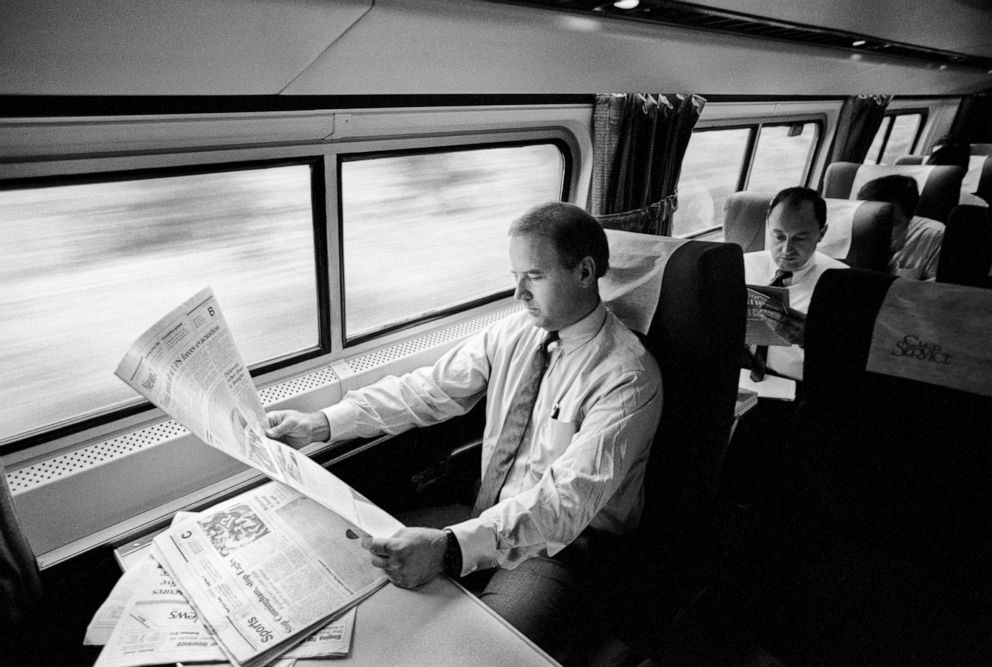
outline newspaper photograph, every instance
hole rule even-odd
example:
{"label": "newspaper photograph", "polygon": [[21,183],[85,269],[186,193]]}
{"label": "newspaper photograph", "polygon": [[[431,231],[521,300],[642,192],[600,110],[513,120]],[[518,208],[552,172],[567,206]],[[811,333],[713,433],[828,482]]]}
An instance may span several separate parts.
{"label": "newspaper photograph", "polygon": [[212,632],[228,660],[237,665],[258,665],[268,663],[388,582],[384,572],[372,566],[368,553],[360,546],[360,533],[352,523],[295,490],[271,481],[176,524],[160,534],[151,542],[154,556],[171,575],[194,608],[197,618]]}
{"label": "newspaper photograph", "polygon": [[379,537],[389,535],[402,525],[386,513],[360,498],[356,492],[306,455],[289,446],[265,437],[265,414],[250,374],[237,348],[212,290],[208,286],[157,322],[130,347],[115,372],[118,377],[209,445],[301,492],[342,516],[362,532]]}
{"label": "newspaper photograph", "polygon": [[789,288],[747,284],[747,315],[745,341],[747,345],[790,346],[792,343],[777,334],[774,328],[774,322],[763,316],[761,311],[774,310],[785,313],[789,311]]}

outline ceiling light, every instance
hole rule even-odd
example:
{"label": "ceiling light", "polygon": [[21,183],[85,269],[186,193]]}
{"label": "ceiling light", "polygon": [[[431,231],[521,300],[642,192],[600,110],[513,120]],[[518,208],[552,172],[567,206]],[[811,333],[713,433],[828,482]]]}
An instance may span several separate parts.
{"label": "ceiling light", "polygon": [[623,10],[628,10],[637,8],[639,5],[639,0],[616,0],[613,4],[615,8]]}
{"label": "ceiling light", "polygon": [[864,46],[867,42],[866,40],[861,39],[853,42],[851,46],[856,47]]}

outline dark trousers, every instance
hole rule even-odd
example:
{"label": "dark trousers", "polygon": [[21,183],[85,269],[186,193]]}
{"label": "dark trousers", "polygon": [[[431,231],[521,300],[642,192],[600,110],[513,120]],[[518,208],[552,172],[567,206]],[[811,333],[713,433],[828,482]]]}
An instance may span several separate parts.
{"label": "dark trousers", "polygon": [[[483,602],[558,661],[567,664],[576,662],[596,629],[604,626],[595,617],[595,597],[610,580],[616,566],[616,555],[621,547],[621,539],[615,535],[587,529],[565,549],[551,557],[530,558],[512,569],[495,568],[471,573],[459,581]],[[398,517],[408,525],[439,528],[468,518],[471,508],[467,506],[447,506],[414,511]]]}

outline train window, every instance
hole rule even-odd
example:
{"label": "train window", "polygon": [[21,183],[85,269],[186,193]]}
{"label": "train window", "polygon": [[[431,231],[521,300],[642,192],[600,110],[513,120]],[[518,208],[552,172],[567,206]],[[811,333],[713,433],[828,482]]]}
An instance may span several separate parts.
{"label": "train window", "polygon": [[5,249],[0,267],[0,301],[4,315],[0,328],[0,443],[82,421],[137,401],[134,392],[112,374],[131,342],[164,313],[206,285],[213,286],[248,364],[257,364],[317,347],[319,341],[314,210],[311,191],[314,165],[306,164],[252,165],[226,170],[117,174],[56,183],[9,184],[0,194]]}
{"label": "train window", "polygon": [[746,189],[750,191],[774,193],[786,187],[804,185],[807,169],[812,161],[812,153],[817,144],[819,124],[814,122],[806,122],[787,125],[764,126],[760,129]]}
{"label": "train window", "polygon": [[782,188],[805,183],[820,134],[820,122],[804,121],[788,124],[766,125],[759,123],[746,127],[694,130],[683,160],[679,183],[679,207],[674,216],[672,235],[707,240],[722,240],[721,230],[726,199],[733,193],[742,189],[775,193]]}
{"label": "train window", "polygon": [[874,138],[864,161],[867,164],[894,164],[896,158],[913,152],[916,148],[925,118],[923,114],[919,112],[886,115]]}
{"label": "train window", "polygon": [[345,339],[349,341],[505,292],[513,286],[508,278],[507,231],[509,222],[535,204],[563,198],[566,168],[563,150],[555,143],[532,144],[437,151],[342,156],[339,167],[342,229]]}
{"label": "train window", "polygon": [[682,163],[678,191],[679,206],[674,215],[672,235],[682,237],[693,236],[721,226],[725,201],[737,189],[751,131],[748,127],[729,129],[698,130],[693,132]]}

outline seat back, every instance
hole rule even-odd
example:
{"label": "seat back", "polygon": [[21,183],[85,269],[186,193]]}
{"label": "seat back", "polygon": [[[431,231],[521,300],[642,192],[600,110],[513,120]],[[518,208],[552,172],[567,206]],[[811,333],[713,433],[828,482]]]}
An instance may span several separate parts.
{"label": "seat back", "polygon": [[960,205],[952,210],[946,225],[941,247],[936,278],[937,282],[952,283],[980,287],[989,287],[989,274],[992,267],[992,225],[988,208],[974,206]]}
{"label": "seat back", "polygon": [[[827,232],[817,248],[820,252],[846,263],[850,266],[882,271],[887,271],[892,224],[892,207],[888,203],[827,198]],[[738,192],[727,198],[724,225],[724,236],[726,241],[740,245],[745,253],[765,249],[765,216],[773,195],[744,192]]]}
{"label": "seat back", "polygon": [[[660,365],[664,394],[662,416],[654,438],[645,481],[645,501],[641,527],[616,563],[617,580],[595,594],[597,609],[626,645],[660,660],[681,642],[680,622],[710,584],[714,568],[713,527],[721,469],[734,418],[740,357],[744,336],[746,305],[742,252],[735,244],[684,240],[607,230],[611,249],[611,270],[599,283],[604,302],[633,329],[642,331],[644,343]],[[651,271],[633,271],[625,256],[640,256]],[[649,302],[654,308],[637,307]]]}
{"label": "seat back", "polygon": [[[987,204],[992,196],[992,144],[973,144],[968,169],[962,180],[961,191],[962,204],[966,194],[974,194],[983,199]],[[914,155],[905,155],[896,159],[896,165],[921,165],[924,161],[924,156]],[[978,151],[974,150],[977,145]]]}
{"label": "seat back", "polygon": [[865,183],[880,177],[895,174],[908,175],[916,180],[920,191],[920,200],[916,211],[917,215],[943,222],[947,220],[951,209],[958,204],[964,171],[958,167],[903,164],[891,165],[869,165],[847,162],[837,162],[829,165],[825,173],[822,195],[826,198],[856,199],[858,191]]}
{"label": "seat back", "polygon": [[[611,271],[600,282],[604,302],[633,329],[643,332],[645,344],[661,368],[664,396],[663,412],[651,454],[645,486],[645,508],[642,531],[654,544],[681,545],[689,551],[705,540],[709,525],[709,510],[733,420],[741,346],[744,338],[746,299],[741,248],[731,244],[676,239],[608,230],[611,249]],[[654,311],[637,318],[628,314],[628,304],[642,302],[644,298],[656,300]],[[634,271],[624,258],[632,253],[645,258],[651,269],[648,273]]]}
{"label": "seat back", "polygon": [[[820,645],[853,646],[858,661],[871,662],[891,641],[924,664],[934,659],[932,655],[980,631],[986,637],[988,616],[975,618],[974,609],[992,609],[992,456],[988,435],[992,430],[992,379],[982,369],[992,348],[987,319],[992,316],[992,295],[985,290],[904,280],[880,273],[852,270],[825,272],[816,287],[806,320],[805,398],[795,421],[798,436],[785,456],[780,473],[782,525],[799,526],[805,535],[789,533],[783,541],[800,555],[779,570],[790,573],[783,589],[794,585],[805,592],[794,603],[796,613],[816,616],[818,626],[837,635],[805,639]],[[899,664],[906,656],[887,655],[886,660]],[[816,545],[802,554],[800,542]],[[948,642],[941,649],[933,641]]]}

